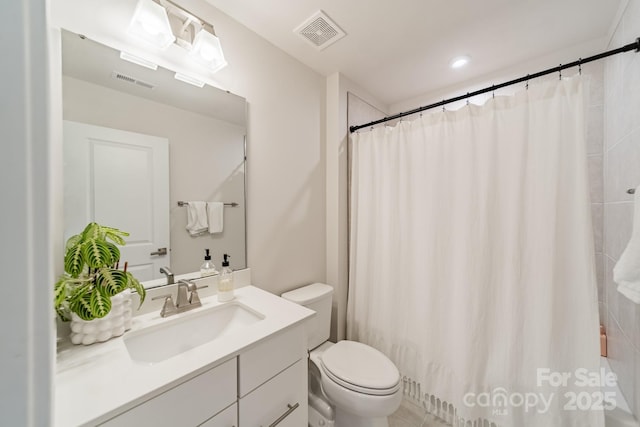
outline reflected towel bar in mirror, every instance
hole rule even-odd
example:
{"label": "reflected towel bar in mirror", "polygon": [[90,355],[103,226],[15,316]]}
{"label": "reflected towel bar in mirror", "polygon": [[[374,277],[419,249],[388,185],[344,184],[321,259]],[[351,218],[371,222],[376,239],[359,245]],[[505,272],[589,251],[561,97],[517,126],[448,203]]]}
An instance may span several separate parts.
{"label": "reflected towel bar in mirror", "polygon": [[[224,203],[224,206],[237,207],[239,204],[235,202],[231,202],[233,203]],[[189,205],[188,204],[188,202],[180,201],[179,202],[178,200],[177,205],[181,207]]]}

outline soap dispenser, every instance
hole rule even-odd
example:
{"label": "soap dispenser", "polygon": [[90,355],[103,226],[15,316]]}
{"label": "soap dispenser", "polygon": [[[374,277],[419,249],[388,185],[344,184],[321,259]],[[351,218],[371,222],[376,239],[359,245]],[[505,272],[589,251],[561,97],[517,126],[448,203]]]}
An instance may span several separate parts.
{"label": "soap dispenser", "polygon": [[224,254],[224,258],[218,284],[218,290],[217,294],[219,302],[226,302],[232,300],[234,297],[234,281],[233,272],[230,268],[228,258],[230,258],[229,254]]}
{"label": "soap dispenser", "polygon": [[209,249],[205,249],[205,253],[204,262],[201,266],[200,269],[200,273],[201,277],[204,277],[214,275],[218,273],[213,262],[211,260],[210,250]]}

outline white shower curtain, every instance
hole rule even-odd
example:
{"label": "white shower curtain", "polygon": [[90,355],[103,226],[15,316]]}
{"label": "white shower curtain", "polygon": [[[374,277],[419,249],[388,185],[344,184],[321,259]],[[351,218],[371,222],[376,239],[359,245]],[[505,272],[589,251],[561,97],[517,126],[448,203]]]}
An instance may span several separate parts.
{"label": "white shower curtain", "polygon": [[490,425],[521,427],[597,427],[603,425],[602,399],[595,379],[583,387],[583,380],[599,373],[598,310],[585,149],[583,79],[576,77],[567,80],[542,83],[509,97],[495,97],[482,106],[469,105],[457,111],[428,114],[417,120],[353,135],[349,297],[347,321],[347,338],[367,343],[386,353],[397,364],[405,382],[405,395],[421,405],[458,426],[469,420],[479,426]]}

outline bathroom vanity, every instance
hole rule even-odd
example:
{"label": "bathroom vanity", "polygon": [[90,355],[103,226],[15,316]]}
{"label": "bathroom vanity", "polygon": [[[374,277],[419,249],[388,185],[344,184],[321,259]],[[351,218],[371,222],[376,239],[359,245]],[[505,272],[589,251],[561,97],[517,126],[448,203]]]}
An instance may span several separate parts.
{"label": "bathroom vanity", "polygon": [[132,329],[124,335],[101,344],[84,347],[61,344],[58,351],[56,382],[55,426],[135,426],[142,425],[165,426],[249,427],[262,426],[301,426],[307,424],[307,362],[305,320],[314,316],[314,312],[255,287],[246,286],[236,290],[236,298],[230,303],[218,303],[215,295],[202,298],[202,307],[163,319],[157,310],[134,318]]}

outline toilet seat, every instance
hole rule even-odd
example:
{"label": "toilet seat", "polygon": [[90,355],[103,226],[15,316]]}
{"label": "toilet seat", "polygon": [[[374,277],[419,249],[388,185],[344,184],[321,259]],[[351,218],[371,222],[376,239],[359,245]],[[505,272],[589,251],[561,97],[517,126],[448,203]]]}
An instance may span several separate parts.
{"label": "toilet seat", "polygon": [[323,371],[330,380],[349,390],[359,393],[378,396],[391,395],[398,391],[401,385],[400,380],[400,375],[396,367],[384,354],[369,346],[355,341],[340,341],[323,352],[319,359]]}

